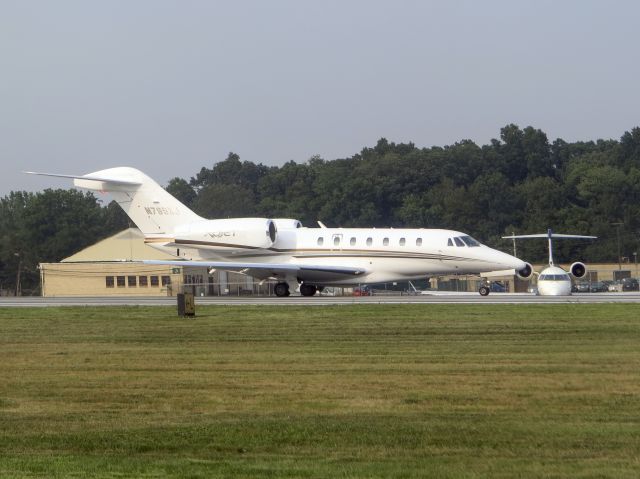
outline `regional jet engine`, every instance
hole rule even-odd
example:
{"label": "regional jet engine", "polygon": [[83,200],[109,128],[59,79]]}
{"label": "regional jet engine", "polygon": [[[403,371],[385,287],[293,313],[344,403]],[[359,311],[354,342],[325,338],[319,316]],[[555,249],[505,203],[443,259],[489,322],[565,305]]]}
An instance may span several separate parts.
{"label": "regional jet engine", "polygon": [[526,280],[530,279],[532,277],[533,273],[533,268],[531,264],[527,263],[526,263],[525,267],[521,269],[516,271],[517,276],[521,279]]}

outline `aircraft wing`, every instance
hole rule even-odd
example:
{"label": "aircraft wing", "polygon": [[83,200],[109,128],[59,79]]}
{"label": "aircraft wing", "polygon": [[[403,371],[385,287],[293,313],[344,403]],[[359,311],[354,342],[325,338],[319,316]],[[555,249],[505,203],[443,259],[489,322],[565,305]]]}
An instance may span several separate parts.
{"label": "aircraft wing", "polygon": [[359,268],[325,265],[301,265],[286,263],[249,263],[218,261],[167,260],[143,260],[143,264],[157,265],[186,266],[205,267],[240,273],[262,279],[275,278],[284,279],[284,277],[293,275],[300,280],[308,282],[323,282],[347,279],[364,275],[368,271]]}

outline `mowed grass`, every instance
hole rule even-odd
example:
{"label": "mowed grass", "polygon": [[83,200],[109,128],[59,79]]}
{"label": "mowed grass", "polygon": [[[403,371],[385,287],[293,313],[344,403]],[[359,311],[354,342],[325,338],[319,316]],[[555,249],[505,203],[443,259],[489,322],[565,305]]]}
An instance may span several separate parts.
{"label": "mowed grass", "polygon": [[196,320],[177,319],[174,308],[149,307],[0,309],[0,478],[25,477],[258,477],[291,478],[375,477],[494,478],[531,477],[640,478],[640,306],[630,305],[570,305],[364,305],[321,307],[198,307]]}

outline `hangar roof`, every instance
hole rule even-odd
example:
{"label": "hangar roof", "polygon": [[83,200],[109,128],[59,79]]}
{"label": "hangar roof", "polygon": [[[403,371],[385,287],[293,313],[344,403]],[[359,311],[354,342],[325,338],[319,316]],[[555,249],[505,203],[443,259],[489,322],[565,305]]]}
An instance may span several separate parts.
{"label": "hangar roof", "polygon": [[116,261],[126,260],[169,259],[175,259],[175,257],[154,248],[144,243],[144,237],[138,228],[129,228],[94,244],[62,260],[62,262]]}

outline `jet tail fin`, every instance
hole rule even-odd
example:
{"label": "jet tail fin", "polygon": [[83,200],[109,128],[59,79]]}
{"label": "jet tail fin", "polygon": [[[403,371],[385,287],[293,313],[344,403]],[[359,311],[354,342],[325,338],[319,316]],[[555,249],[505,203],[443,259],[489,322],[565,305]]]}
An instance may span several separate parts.
{"label": "jet tail fin", "polygon": [[103,170],[83,175],[68,175],[48,173],[26,172],[25,173],[74,179],[74,186],[90,190],[109,193],[123,209],[145,236],[154,235],[173,234],[176,228],[203,219],[167,192],[152,179],[137,169],[126,167],[118,167]]}

